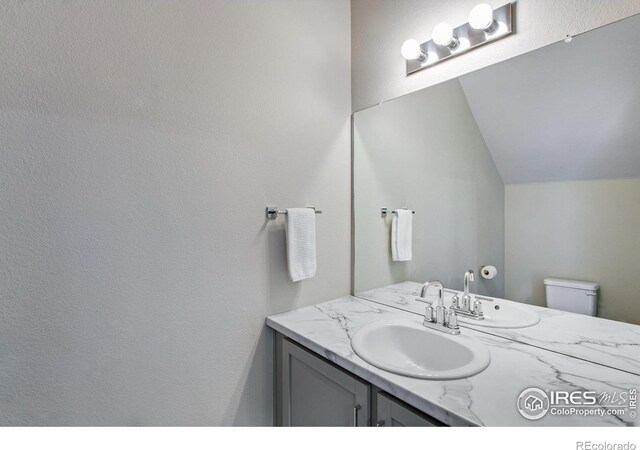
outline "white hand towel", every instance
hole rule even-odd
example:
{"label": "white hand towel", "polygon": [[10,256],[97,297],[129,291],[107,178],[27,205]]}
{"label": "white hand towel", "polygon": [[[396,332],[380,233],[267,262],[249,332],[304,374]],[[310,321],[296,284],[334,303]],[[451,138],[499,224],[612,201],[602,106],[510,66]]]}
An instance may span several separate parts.
{"label": "white hand towel", "polygon": [[393,261],[412,261],[412,224],[413,214],[411,210],[399,209],[393,215],[392,222],[391,237],[392,257]]}
{"label": "white hand towel", "polygon": [[287,247],[287,258],[289,274],[291,281],[295,282],[309,278],[314,277],[316,273],[316,251],[315,228],[315,210],[311,208],[289,208],[287,212],[285,224]]}

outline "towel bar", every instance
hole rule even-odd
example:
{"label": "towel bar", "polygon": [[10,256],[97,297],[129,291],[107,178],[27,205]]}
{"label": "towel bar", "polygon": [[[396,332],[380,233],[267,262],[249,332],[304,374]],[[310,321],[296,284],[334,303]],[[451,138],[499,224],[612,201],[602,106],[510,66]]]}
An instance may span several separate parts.
{"label": "towel bar", "polygon": [[[381,208],[381,217],[385,218],[387,216],[388,212],[388,208],[383,208],[385,207]],[[412,214],[415,214],[415,211],[412,211]],[[409,209],[407,208],[400,208],[403,209]],[[395,214],[395,211],[392,212]]]}
{"label": "towel bar", "polygon": [[[274,220],[279,216],[277,215],[282,214],[286,215],[288,211],[284,210],[280,211],[277,207],[273,206],[267,206],[266,209],[266,218],[269,220]],[[315,210],[315,214],[322,214],[322,210],[316,210],[316,208],[312,206],[307,207]]]}

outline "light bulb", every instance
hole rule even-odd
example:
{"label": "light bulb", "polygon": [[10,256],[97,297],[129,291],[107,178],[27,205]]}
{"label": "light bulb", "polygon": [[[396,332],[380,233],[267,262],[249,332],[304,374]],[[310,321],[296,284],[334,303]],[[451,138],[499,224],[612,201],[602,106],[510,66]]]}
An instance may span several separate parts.
{"label": "light bulb", "polygon": [[401,48],[401,53],[403,57],[407,60],[416,60],[414,59],[423,60],[425,57],[424,53],[422,50],[420,45],[417,40],[413,39],[407,39],[403,44]]}
{"label": "light bulb", "polygon": [[469,17],[469,25],[473,28],[477,30],[481,30],[489,32],[494,28],[495,22],[493,16],[493,11],[490,5],[483,3],[475,6],[471,11]]}
{"label": "light bulb", "polygon": [[453,27],[449,23],[443,22],[435,26],[432,33],[432,38],[434,42],[438,45],[451,47],[455,47],[457,45],[458,41],[456,37],[453,32]]}

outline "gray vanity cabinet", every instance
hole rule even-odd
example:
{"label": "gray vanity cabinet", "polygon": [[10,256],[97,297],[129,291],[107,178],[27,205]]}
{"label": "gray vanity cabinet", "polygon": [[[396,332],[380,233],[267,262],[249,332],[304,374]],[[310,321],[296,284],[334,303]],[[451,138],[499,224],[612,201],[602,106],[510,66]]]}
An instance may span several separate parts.
{"label": "gray vanity cabinet", "polygon": [[280,426],[368,426],[370,422],[370,404],[371,386],[367,383],[304,349],[291,341],[277,334],[276,340],[276,423]]}
{"label": "gray vanity cabinet", "polygon": [[442,423],[424,414],[412,407],[323,358],[276,332],[275,337],[275,405],[276,426],[406,426],[410,427],[445,426]]}
{"label": "gray vanity cabinet", "polygon": [[389,427],[415,427],[438,426],[444,425],[432,418],[426,416],[416,410],[383,392],[377,392],[375,400],[376,406],[376,412],[375,425]]}

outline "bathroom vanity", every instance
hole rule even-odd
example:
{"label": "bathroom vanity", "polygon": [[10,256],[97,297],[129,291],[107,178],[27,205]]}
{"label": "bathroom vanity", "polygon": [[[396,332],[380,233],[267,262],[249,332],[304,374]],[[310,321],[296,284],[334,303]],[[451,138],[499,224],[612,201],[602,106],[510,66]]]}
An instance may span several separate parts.
{"label": "bathroom vanity", "polygon": [[[619,391],[637,389],[640,385],[640,376],[605,366],[467,328],[462,329],[461,334],[476,339],[489,349],[491,361],[486,369],[471,377],[454,380],[426,380],[394,374],[369,364],[355,354],[350,343],[353,335],[364,326],[377,321],[402,320],[422,324],[422,318],[415,314],[355,297],[349,296],[324,303],[267,317],[267,325],[276,332],[276,386],[277,424],[282,425],[308,425],[385,426],[405,424],[464,426],[637,426],[639,420],[605,413],[601,416],[548,416],[536,421],[527,420],[519,414],[515,403],[523,390],[532,387],[553,390]],[[429,348],[429,352],[438,353],[439,348]]]}

